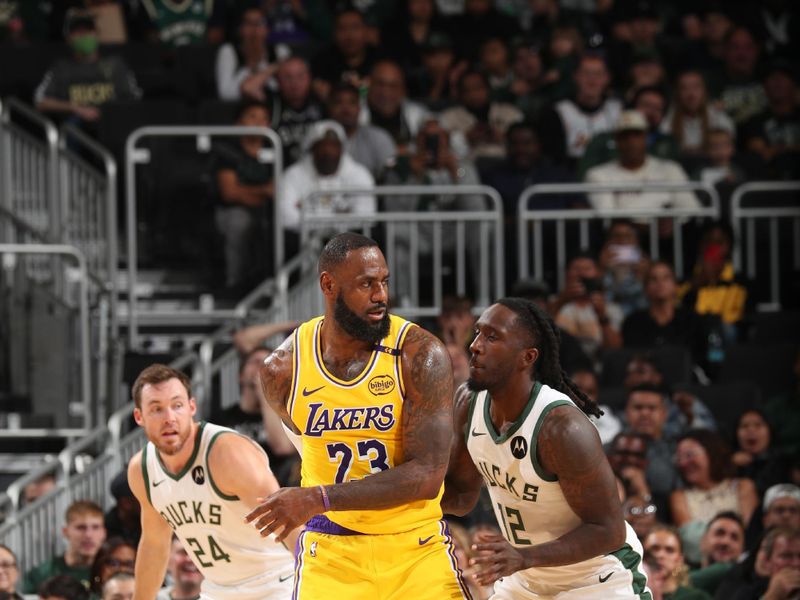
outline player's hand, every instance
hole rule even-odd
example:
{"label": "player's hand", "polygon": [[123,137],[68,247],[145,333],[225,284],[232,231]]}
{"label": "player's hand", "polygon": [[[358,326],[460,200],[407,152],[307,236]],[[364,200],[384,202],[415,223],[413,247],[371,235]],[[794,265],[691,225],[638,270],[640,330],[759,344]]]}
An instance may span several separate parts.
{"label": "player's hand", "polygon": [[85,121],[92,122],[97,121],[100,117],[100,112],[98,108],[93,106],[76,106],[73,110],[74,114],[80,118]]}
{"label": "player's hand", "polygon": [[472,576],[479,585],[486,586],[491,584],[500,578],[511,574],[525,568],[525,559],[521,552],[508,543],[502,536],[494,533],[481,533],[477,534],[472,548],[477,554],[470,561],[470,565],[477,566],[477,572]]}
{"label": "player's hand", "polygon": [[245,517],[245,522],[253,524],[262,537],[267,537],[271,534],[275,534],[277,542],[282,542],[290,531],[304,524],[313,516],[325,512],[320,491],[317,487],[306,488],[290,487],[280,489],[271,495]]}

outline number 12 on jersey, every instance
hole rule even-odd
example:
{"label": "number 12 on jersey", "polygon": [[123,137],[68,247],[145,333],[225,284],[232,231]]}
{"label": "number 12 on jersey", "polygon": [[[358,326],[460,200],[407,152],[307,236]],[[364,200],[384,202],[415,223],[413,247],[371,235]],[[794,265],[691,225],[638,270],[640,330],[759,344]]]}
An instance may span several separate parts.
{"label": "number 12 on jersey", "polygon": [[[381,441],[374,439],[358,441],[356,445],[358,460],[364,462],[369,461],[370,473],[376,473],[390,468],[386,446]],[[348,476],[352,466],[354,455],[353,449],[348,444],[341,442],[327,444],[327,450],[330,461],[339,463],[335,477],[335,483],[342,483],[349,480]]]}
{"label": "number 12 on jersey", "polygon": [[529,539],[519,537],[517,532],[524,532],[525,528],[520,511],[516,509],[502,505],[497,502],[498,512],[508,540],[518,545],[533,545]]}

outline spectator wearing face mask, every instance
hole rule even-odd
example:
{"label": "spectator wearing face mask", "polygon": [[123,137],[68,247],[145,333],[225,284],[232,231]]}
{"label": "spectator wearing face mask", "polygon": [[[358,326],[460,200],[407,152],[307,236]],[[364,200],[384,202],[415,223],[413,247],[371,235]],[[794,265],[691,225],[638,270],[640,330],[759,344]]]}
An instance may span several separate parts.
{"label": "spectator wearing face mask", "polygon": [[735,273],[731,259],[734,241],[732,227],[722,221],[713,223],[707,227],[700,241],[698,262],[690,279],[679,288],[679,296],[683,305],[700,315],[715,315],[721,319],[725,336],[730,341],[737,339],[738,335],[737,327],[742,322],[750,308],[751,300],[746,283]]}
{"label": "spectator wearing face mask", "polygon": [[94,131],[94,125],[100,118],[103,104],[110,101],[139,99],[142,95],[131,70],[117,57],[100,57],[98,51],[98,36],[94,19],[90,13],[82,11],[74,11],[66,18],[66,40],[72,52],[70,57],[58,59],[45,74],[34,95],[34,100],[37,110],[71,120],[80,126],[84,126],[90,131]]}

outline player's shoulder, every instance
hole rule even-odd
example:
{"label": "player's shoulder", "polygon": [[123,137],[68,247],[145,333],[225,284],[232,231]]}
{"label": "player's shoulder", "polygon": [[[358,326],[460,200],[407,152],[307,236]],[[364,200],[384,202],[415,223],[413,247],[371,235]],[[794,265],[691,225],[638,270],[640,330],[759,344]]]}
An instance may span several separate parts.
{"label": "player's shoulder", "polygon": [[135,496],[141,499],[145,491],[145,482],[143,461],[144,449],[137,451],[133,456],[128,463],[127,474],[128,483]]}
{"label": "player's shoulder", "polygon": [[283,375],[291,374],[292,368],[293,356],[296,351],[294,341],[294,333],[285,339],[278,348],[265,358],[263,363],[260,368],[260,372],[263,377],[273,377]]}
{"label": "player's shoulder", "polygon": [[144,449],[143,449],[136,452],[131,458],[128,463],[128,468],[129,474],[132,469],[140,469],[142,464]]}
{"label": "player's shoulder", "polygon": [[457,423],[465,423],[472,409],[473,404],[475,401],[476,393],[468,387],[467,383],[463,383],[455,390],[454,397],[454,417]]}
{"label": "player's shoulder", "polygon": [[429,331],[417,324],[411,323],[403,341],[402,348],[402,353],[406,358],[419,352],[447,352],[444,343],[437,337]]}
{"label": "player's shoulder", "polygon": [[214,432],[208,443],[206,458],[207,467],[215,479],[230,485],[250,476],[249,470],[259,470],[265,467],[269,470],[269,459],[263,449],[253,440],[231,429],[219,427]]}
{"label": "player's shoulder", "polygon": [[540,417],[538,442],[541,447],[550,447],[554,449],[569,447],[573,449],[591,447],[593,452],[596,445],[601,447],[597,429],[579,407],[572,402],[556,402]]}

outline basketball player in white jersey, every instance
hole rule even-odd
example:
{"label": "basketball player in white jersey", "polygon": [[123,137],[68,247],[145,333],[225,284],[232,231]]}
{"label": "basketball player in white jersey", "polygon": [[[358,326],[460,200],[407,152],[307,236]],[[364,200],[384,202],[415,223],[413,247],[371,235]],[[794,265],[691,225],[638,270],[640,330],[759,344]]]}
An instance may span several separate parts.
{"label": "basketball player in white jersey", "polygon": [[[188,379],[182,372],[155,363],[141,372],[133,386],[134,418],[145,431],[149,443],[129,461],[128,483],[141,505],[142,536],[139,544],[135,569],[135,600],[153,600],[164,580],[173,532],[178,536],[195,564],[204,576],[201,598],[208,600],[284,600],[291,596],[293,580],[293,558],[291,553],[272,536],[264,539],[252,526],[245,524],[244,517],[265,497],[278,490],[279,486],[270,469],[267,455],[254,441],[229,429],[193,420],[197,408]],[[286,538],[292,545],[298,534],[294,533]]]}
{"label": "basketball player in white jersey", "polygon": [[476,323],[476,336],[471,345],[470,380],[456,392],[455,422],[457,437],[451,458],[442,505],[444,512],[459,515],[469,512],[476,503],[482,482],[486,481],[502,536],[488,535],[478,539],[474,564],[478,566],[477,581],[483,586],[495,581],[493,600],[653,600],[641,568],[642,548],[631,527],[624,521],[613,474],[603,452],[598,433],[586,415],[599,413],[597,406],[580,393],[559,367],[559,335],[550,317],[533,302],[517,298],[505,298],[488,308]]}

